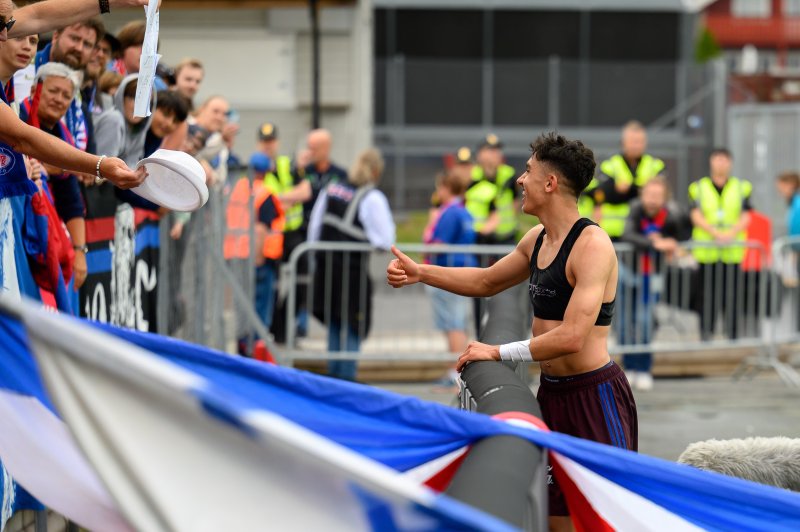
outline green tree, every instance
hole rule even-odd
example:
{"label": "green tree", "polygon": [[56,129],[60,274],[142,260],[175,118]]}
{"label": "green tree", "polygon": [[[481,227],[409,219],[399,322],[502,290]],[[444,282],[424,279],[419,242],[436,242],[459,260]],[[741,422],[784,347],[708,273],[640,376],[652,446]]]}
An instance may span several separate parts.
{"label": "green tree", "polygon": [[695,46],[695,60],[699,63],[704,63],[718,57],[722,54],[722,49],[714,35],[707,27],[703,27],[697,38]]}

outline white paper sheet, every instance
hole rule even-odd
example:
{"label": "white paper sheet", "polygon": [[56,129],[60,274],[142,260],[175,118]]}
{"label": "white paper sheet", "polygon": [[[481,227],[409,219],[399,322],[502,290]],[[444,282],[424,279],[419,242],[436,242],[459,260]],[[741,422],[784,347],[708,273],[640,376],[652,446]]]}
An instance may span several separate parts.
{"label": "white paper sheet", "polygon": [[151,0],[145,8],[146,16],[146,27],[140,60],[140,68],[134,108],[134,117],[147,117],[151,115],[150,106],[157,65],[161,56],[157,52],[159,29],[158,0]]}

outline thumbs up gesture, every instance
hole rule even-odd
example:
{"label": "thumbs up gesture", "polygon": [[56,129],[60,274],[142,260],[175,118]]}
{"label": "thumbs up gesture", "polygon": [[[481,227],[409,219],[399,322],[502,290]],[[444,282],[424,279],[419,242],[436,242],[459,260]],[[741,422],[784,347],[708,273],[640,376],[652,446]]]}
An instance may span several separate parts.
{"label": "thumbs up gesture", "polygon": [[394,246],[390,248],[396,258],[390,262],[387,268],[387,280],[388,284],[395,288],[399,288],[416,283],[420,281],[420,266],[407,256],[400,251]]}

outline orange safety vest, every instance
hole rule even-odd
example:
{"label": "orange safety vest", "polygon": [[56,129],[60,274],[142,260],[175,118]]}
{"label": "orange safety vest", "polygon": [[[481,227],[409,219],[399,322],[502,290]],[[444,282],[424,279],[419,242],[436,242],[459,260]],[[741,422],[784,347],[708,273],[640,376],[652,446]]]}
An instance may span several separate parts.
{"label": "orange safety vest", "polygon": [[[251,218],[248,206],[250,195],[249,178],[240,178],[236,184],[230,196],[226,212],[227,227],[223,245],[224,259],[247,259],[250,255],[250,247],[249,234],[251,222]],[[280,259],[283,255],[285,215],[281,204],[277,197],[273,196],[277,214],[270,226],[261,252],[265,258],[276,260]],[[272,195],[269,189],[265,187],[262,180],[255,180],[253,188],[253,205],[256,213],[264,201]]]}

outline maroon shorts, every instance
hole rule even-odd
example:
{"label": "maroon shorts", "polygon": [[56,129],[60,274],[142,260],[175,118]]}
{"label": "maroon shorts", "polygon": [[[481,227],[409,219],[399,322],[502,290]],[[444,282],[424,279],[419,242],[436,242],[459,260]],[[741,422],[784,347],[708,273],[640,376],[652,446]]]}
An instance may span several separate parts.
{"label": "maroon shorts", "polygon": [[[586,439],[636,451],[638,447],[638,427],[636,406],[630,386],[622,370],[612,361],[603,367],[587,373],[565,377],[552,377],[542,374],[537,398],[541,408],[543,420],[551,430]],[[552,475],[548,475],[549,516],[568,516],[569,512],[563,494]]]}

